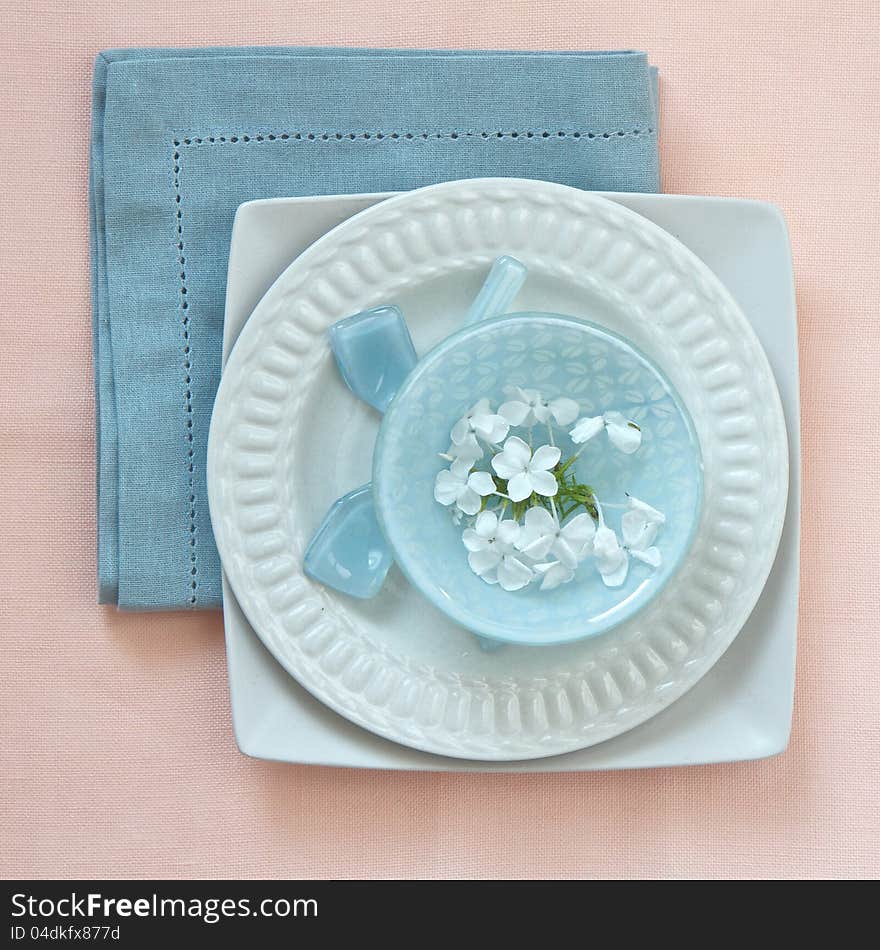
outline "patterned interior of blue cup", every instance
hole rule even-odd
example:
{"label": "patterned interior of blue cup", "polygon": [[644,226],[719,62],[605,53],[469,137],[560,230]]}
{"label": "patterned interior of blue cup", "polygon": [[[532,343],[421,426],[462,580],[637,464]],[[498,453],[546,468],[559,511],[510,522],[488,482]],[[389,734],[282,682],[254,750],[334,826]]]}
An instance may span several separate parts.
{"label": "patterned interior of blue cup", "polygon": [[[374,454],[373,489],[379,521],[402,571],[425,596],[463,626],[483,636],[507,642],[538,645],[567,642],[605,632],[631,616],[659,592],[678,567],[691,542],[699,517],[702,498],[702,464],[697,436],[685,407],[660,369],[624,339],[583,320],[554,314],[526,313],[489,320],[452,335],[421,359],[391,404],[383,420]],[[512,591],[484,580],[472,569],[462,535],[475,519],[434,499],[438,473],[449,466],[450,430],[481,399],[489,399],[492,410],[510,401],[514,387],[540,392],[546,402],[564,397],[577,402],[579,418],[593,418],[617,411],[640,427],[641,445],[632,455],[616,450],[604,433],[580,446],[571,439],[571,425],[554,426],[553,440],[565,460],[581,451],[569,472],[594,490],[606,522],[617,534],[631,495],[665,514],[665,522],[653,542],[662,559],[657,569],[631,556],[625,582],[609,587],[590,557],[578,566],[571,581],[549,590],[534,582]],[[481,443],[485,454],[476,467],[491,471],[492,449]],[[534,444],[546,442],[546,431],[535,425]],[[492,497],[480,504],[491,507],[504,503]]]}

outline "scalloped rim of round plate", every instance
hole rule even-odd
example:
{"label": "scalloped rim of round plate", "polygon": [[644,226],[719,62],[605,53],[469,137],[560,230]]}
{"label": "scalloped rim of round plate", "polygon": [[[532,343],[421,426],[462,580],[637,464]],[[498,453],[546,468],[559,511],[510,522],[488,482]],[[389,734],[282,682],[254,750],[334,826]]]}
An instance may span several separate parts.
{"label": "scalloped rim of round plate", "polygon": [[[604,741],[645,722],[695,685],[726,651],[754,607],[772,566],[781,536],[788,491],[788,451],[784,418],[775,379],[757,337],[728,291],[698,257],[658,226],[630,210],[592,193],[562,185],[531,180],[494,178],[448,182],[397,195],[360,212],[319,239],[283,272],[258,304],[233,349],[219,388],[209,431],[208,468],[209,505],[220,557],[231,585],[249,621],[274,657],[314,696],[350,720],[391,740],[432,753],[475,760],[508,761],[557,755]],[[397,715],[390,717],[371,701],[352,704],[349,693],[316,663],[303,670],[301,647],[296,662],[290,654],[291,634],[283,640],[286,650],[275,643],[272,613],[254,594],[254,586],[240,571],[243,556],[235,549],[221,461],[226,444],[227,406],[255,349],[270,326],[286,322],[291,350],[298,352],[297,334],[310,339],[353,308],[336,313],[312,299],[308,320],[295,328],[272,311],[277,299],[296,274],[316,262],[334,244],[345,245],[339,235],[355,235],[371,222],[392,216],[403,206],[461,194],[458,204],[478,203],[491,192],[501,201],[516,197],[524,204],[578,206],[574,216],[595,216],[626,225],[629,233],[638,233],[648,245],[659,246],[687,270],[706,296],[716,297],[726,316],[736,318],[738,339],[754,362],[750,383],[760,374],[769,404],[764,410],[773,419],[777,468],[773,471],[777,491],[759,566],[732,616],[715,634],[713,649],[688,659],[691,644],[670,626],[667,631],[671,657],[659,655],[660,678],[628,700],[616,681],[635,665],[629,656],[627,670],[612,672],[611,665],[622,649],[608,646],[602,680],[612,704],[603,712],[586,677],[597,670],[593,657],[587,670],[577,670],[585,704],[587,695],[597,711],[575,732],[520,737],[499,733],[497,720],[490,735],[460,736],[455,742],[449,729],[435,728],[431,723],[406,726]],[[461,687],[490,687],[488,680],[466,683],[459,677],[449,677]],[[618,638],[641,614],[619,628],[612,638],[591,638],[591,644]],[[627,647],[650,638],[637,631],[622,644]],[[681,676],[664,679],[663,668],[670,674],[677,663]],[[312,623],[306,604],[302,606],[302,623]],[[559,683],[571,681],[571,670],[559,676]],[[707,633],[704,629],[696,641],[702,644]],[[330,603],[325,592],[312,592]],[[347,617],[348,633],[356,632]],[[308,633],[319,632],[313,624]]]}
{"label": "scalloped rim of round plate", "polygon": [[373,483],[378,489],[381,479],[379,467],[383,444],[388,434],[387,426],[399,398],[418,381],[419,372],[427,367],[428,361],[441,358],[446,351],[480,330],[481,326],[522,316],[546,318],[549,322],[564,323],[588,328],[623,345],[655,373],[661,382],[665,384],[673,401],[697,447],[698,477],[698,500],[692,523],[685,542],[676,553],[671,569],[662,585],[656,585],[612,622],[595,630],[572,629],[565,635],[546,640],[506,637],[498,633],[495,627],[474,619],[451,600],[426,589],[414,579],[412,571],[405,558],[397,557],[399,547],[393,543],[379,490],[374,493],[376,514],[382,531],[395,553],[396,563],[411,584],[436,607],[465,628],[499,643],[523,646],[557,646],[607,634],[645,608],[657,597],[673,578],[677,569],[689,551],[702,515],[703,497],[703,464],[699,439],[687,408],[669,379],[655,361],[620,334],[587,320],[558,313],[530,311],[511,313],[485,321],[480,325],[464,327],[447,337],[422,356],[403,384],[385,413],[377,437],[373,463]]}

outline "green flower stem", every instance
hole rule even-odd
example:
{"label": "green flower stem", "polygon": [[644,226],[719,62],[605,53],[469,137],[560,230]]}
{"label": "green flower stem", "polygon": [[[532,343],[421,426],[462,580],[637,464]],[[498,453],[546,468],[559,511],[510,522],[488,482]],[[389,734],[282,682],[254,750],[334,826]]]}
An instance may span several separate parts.
{"label": "green flower stem", "polygon": [[584,508],[594,520],[598,520],[598,513],[595,494],[591,486],[577,481],[576,476],[568,471],[580,453],[557,465],[553,471],[558,487],[557,497],[561,521],[580,508]]}
{"label": "green flower stem", "polygon": [[568,458],[565,462],[558,466],[553,470],[558,474],[565,474],[570,467],[575,463],[585,449],[586,448],[586,444],[573,455]]}

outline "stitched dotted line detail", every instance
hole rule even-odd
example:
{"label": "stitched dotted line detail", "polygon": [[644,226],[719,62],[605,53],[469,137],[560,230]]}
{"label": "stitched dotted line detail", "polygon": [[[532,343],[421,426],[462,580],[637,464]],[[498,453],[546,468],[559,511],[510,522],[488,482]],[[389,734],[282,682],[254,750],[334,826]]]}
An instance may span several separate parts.
{"label": "stitched dotted line detail", "polygon": [[642,129],[597,131],[560,130],[556,131],[491,131],[383,132],[267,132],[244,134],[216,135],[182,138],[175,143],[175,148],[207,144],[222,144],[255,143],[292,140],[299,141],[387,140],[398,141],[441,139],[538,139],[567,138],[591,140],[607,140],[626,137],[650,136],[655,134],[655,129],[650,127]]}
{"label": "stitched dotted line detail", "polygon": [[188,499],[189,503],[188,522],[190,557],[190,606],[195,607],[197,602],[198,584],[196,519],[194,476],[194,447],[192,389],[192,351],[190,335],[190,321],[187,294],[183,229],[180,184],[180,140],[175,140],[173,158],[173,180],[175,195],[176,233],[176,243],[180,285],[180,305],[182,314],[186,425],[188,489],[189,493]]}

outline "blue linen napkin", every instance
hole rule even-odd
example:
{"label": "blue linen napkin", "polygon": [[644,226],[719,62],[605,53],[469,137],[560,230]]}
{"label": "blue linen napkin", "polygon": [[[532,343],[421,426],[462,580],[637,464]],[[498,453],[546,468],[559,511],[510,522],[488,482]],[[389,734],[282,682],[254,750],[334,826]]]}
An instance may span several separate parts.
{"label": "blue linen napkin", "polygon": [[656,73],[641,52],[558,53],[277,48],[113,50],[98,54],[94,75],[90,189],[93,308],[97,417],[98,545],[99,601],[128,609],[213,608],[221,604],[220,565],[210,525],[206,494],[205,455],[210,414],[219,376],[228,241],[235,209],[244,201],[263,197],[405,190],[444,180],[489,176],[546,179],[593,190],[659,191]]}

